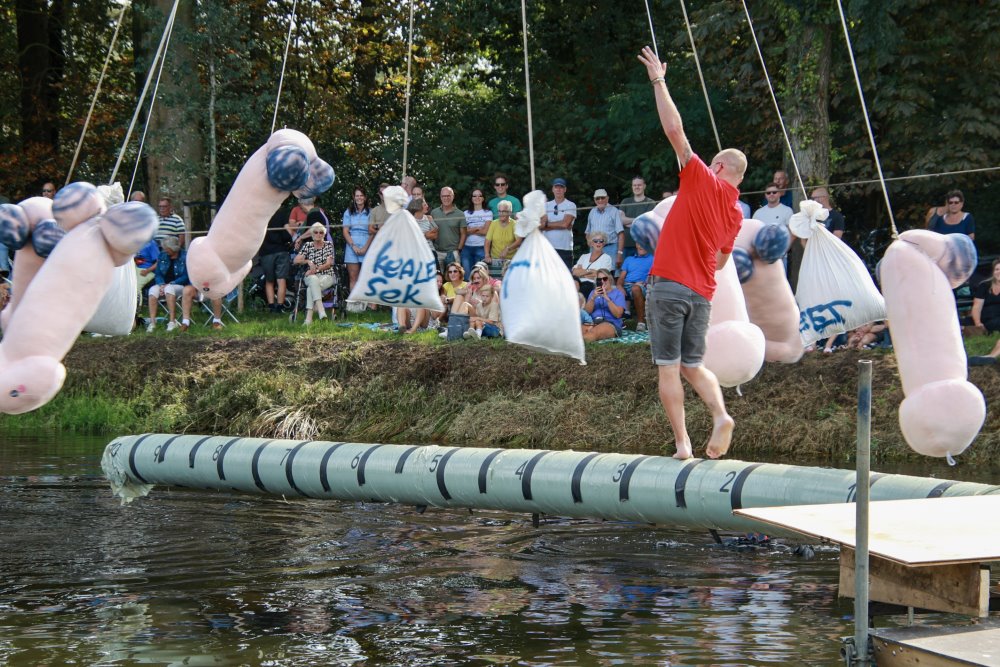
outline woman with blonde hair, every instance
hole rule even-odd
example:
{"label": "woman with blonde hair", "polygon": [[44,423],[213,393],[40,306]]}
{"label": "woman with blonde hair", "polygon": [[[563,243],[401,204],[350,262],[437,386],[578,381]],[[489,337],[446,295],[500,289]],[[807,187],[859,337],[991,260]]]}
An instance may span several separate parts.
{"label": "woman with blonde hair", "polygon": [[314,310],[320,320],[326,319],[327,315],[323,302],[322,292],[333,285],[334,279],[334,251],[333,244],[325,240],[326,228],[321,222],[315,222],[309,229],[310,240],[304,242],[293,263],[307,266],[303,279],[307,290],[307,308],[304,325],[308,326],[312,324]]}
{"label": "woman with blonde hair", "polygon": [[584,310],[591,315],[593,323],[589,325],[583,324],[583,337],[586,342],[619,337],[622,332],[625,303],[625,295],[615,284],[609,269],[601,268],[596,271],[596,285],[584,305]]}
{"label": "woman with blonde hair", "polygon": [[462,336],[467,339],[490,338],[497,338],[502,337],[501,313],[498,292],[489,284],[483,284],[476,293],[476,303],[461,303],[462,314],[468,315],[470,319],[470,327]]}

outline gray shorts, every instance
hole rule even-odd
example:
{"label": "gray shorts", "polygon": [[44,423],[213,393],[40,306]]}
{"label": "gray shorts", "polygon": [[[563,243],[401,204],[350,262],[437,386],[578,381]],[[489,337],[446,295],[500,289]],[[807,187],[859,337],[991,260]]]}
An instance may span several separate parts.
{"label": "gray shorts", "polygon": [[266,255],[260,257],[260,265],[263,270],[266,282],[273,282],[278,279],[284,280],[288,278],[290,269],[290,261],[288,252],[281,252],[272,254]]}
{"label": "gray shorts", "polygon": [[677,282],[661,279],[649,285],[647,297],[647,319],[653,363],[657,365],[674,365],[679,363],[687,367],[697,367],[701,365],[705,350],[711,307],[710,302],[689,288]]}

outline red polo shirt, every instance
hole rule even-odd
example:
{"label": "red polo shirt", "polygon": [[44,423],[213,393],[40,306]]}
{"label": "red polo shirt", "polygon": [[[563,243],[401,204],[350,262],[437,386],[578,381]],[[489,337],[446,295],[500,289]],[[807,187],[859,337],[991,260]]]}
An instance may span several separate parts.
{"label": "red polo shirt", "polygon": [[743,215],[736,203],[739,193],[737,188],[718,178],[697,155],[693,155],[680,173],[680,188],[676,199],[664,223],[655,252],[651,274],[680,283],[708,299],[712,299],[716,286],[715,277],[717,252],[730,253],[742,223]]}

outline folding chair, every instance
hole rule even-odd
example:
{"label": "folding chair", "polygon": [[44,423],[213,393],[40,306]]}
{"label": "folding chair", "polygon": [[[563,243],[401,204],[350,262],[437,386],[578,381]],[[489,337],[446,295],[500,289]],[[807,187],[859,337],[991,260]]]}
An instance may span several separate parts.
{"label": "folding chair", "polygon": [[[227,315],[234,323],[239,323],[238,319],[232,311],[229,306],[237,297],[239,286],[237,286],[229,293],[224,296],[222,300],[222,315],[224,319]],[[207,327],[212,323],[215,315],[209,300],[205,299],[203,295],[199,294],[198,302],[204,310],[208,313],[208,317],[203,325]]]}

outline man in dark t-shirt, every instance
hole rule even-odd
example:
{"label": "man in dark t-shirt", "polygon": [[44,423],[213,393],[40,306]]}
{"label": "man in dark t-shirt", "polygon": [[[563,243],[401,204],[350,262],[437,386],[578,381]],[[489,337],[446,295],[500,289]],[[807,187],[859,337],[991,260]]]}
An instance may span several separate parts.
{"label": "man in dark t-shirt", "polygon": [[631,235],[631,226],[635,218],[655,208],[657,201],[645,196],[646,182],[642,176],[637,175],[632,179],[631,186],[633,195],[622,200],[618,208],[622,214],[622,222],[625,228],[623,255],[623,260],[636,255],[636,244]]}

